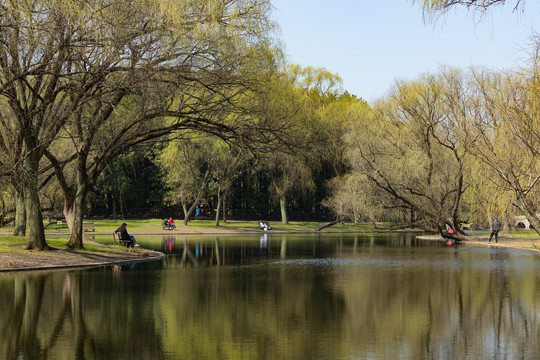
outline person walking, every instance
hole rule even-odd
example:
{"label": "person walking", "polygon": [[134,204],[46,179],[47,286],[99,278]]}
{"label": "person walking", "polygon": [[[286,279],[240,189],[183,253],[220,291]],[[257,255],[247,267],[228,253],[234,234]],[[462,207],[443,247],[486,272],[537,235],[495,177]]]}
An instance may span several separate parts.
{"label": "person walking", "polygon": [[494,235],[495,237],[496,244],[498,241],[498,234],[500,227],[500,223],[497,218],[495,218],[492,224],[492,227],[490,236],[488,242],[488,244],[490,244],[493,237]]}

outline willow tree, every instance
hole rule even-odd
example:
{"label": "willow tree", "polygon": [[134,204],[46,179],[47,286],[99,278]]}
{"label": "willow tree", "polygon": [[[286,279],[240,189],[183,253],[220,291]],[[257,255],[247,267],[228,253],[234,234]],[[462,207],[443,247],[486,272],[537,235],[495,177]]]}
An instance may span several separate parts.
{"label": "willow tree", "polygon": [[244,149],[236,146],[232,146],[221,141],[216,141],[212,144],[218,149],[214,163],[215,164],[212,179],[214,191],[217,196],[215,223],[216,227],[220,225],[220,216],[225,223],[227,220],[227,201],[234,181],[242,176],[252,155]]}
{"label": "willow tree", "polygon": [[183,225],[188,225],[190,219],[195,210],[200,204],[208,193],[211,180],[217,164],[222,156],[220,147],[214,144],[219,143],[219,139],[207,137],[196,137],[169,143],[168,147],[163,151],[160,157],[160,164],[166,172],[166,182],[172,190],[169,195],[170,200],[174,203],[180,203],[184,211],[184,216]]}
{"label": "willow tree", "polygon": [[529,221],[536,231],[540,232],[540,218],[538,214],[540,210],[540,125],[538,121],[540,114],[540,90],[539,61],[536,55],[532,60],[530,67],[519,72],[499,73],[477,72],[475,78],[477,86],[481,89],[481,97],[485,111],[483,115],[476,123],[480,140],[475,147],[475,154],[489,171],[491,175],[490,180],[498,186],[500,197],[508,193],[512,194],[512,203]]}
{"label": "willow tree", "polygon": [[70,43],[70,33],[63,31],[69,21],[65,15],[66,11],[59,2],[40,2],[23,1],[19,2],[3,2],[0,11],[0,125],[4,150],[9,148],[9,160],[13,166],[11,173],[17,184],[25,206],[18,202],[19,207],[26,209],[25,213],[18,211],[17,216],[26,215],[28,228],[26,248],[49,249],[45,239],[38,193],[38,174],[39,164],[45,150],[55,138],[58,132],[67,120],[66,112],[75,113],[80,99],[72,98],[67,91],[70,81],[66,73],[73,73],[69,66],[70,60],[77,57],[78,53],[69,51]]}
{"label": "willow tree", "polygon": [[[82,248],[82,210],[87,195],[102,171],[117,155],[137,144],[161,137],[175,130],[186,129],[216,134],[225,138],[242,137],[247,141],[254,136],[255,126],[248,126],[243,107],[237,104],[256,88],[264,72],[271,71],[272,48],[268,36],[272,30],[268,19],[269,3],[260,0],[120,1],[96,1],[91,3],[65,0],[7,2],[1,8],[0,77],[0,101],[9,108],[3,115],[2,130],[11,133],[10,142],[20,148],[21,170],[29,224],[27,247],[46,248],[37,193],[37,171],[44,154],[54,168],[65,195],[64,214],[72,232],[68,247]],[[72,151],[58,151],[51,144],[67,138],[72,143]],[[75,176],[69,178],[64,172],[62,163],[74,158]],[[237,117],[223,117],[223,112],[236,113]]]}
{"label": "willow tree", "polygon": [[268,189],[279,202],[282,224],[288,224],[287,208],[289,199],[294,192],[310,192],[315,188],[314,177],[315,172],[320,168],[323,161],[331,159],[338,165],[339,160],[334,158],[334,142],[328,141],[330,130],[339,131],[336,127],[340,122],[322,121],[324,117],[327,121],[331,116],[323,116],[324,107],[336,99],[341,93],[341,80],[339,76],[331,73],[323,68],[301,67],[297,65],[289,65],[274,81],[272,85],[272,91],[262,104],[260,115],[262,119],[273,119],[279,123],[288,125],[287,130],[288,135],[286,145],[273,151],[260,153],[259,169],[269,177],[271,185]]}
{"label": "willow tree", "polygon": [[171,190],[168,196],[172,202],[181,204],[184,212],[184,218],[183,225],[187,225],[196,208],[209,196],[217,196],[215,227],[219,225],[219,219],[221,212],[221,208],[226,209],[224,205],[233,182],[242,172],[250,155],[246,150],[239,146],[224,141],[216,136],[199,137],[170,142],[160,156],[160,164],[166,173],[165,180]]}
{"label": "willow tree", "polygon": [[523,8],[525,1],[521,0],[514,0],[510,1],[504,0],[409,0],[414,3],[420,3],[425,15],[429,17],[433,17],[445,13],[455,6],[464,6],[468,8],[484,12],[495,6],[501,6],[510,3],[514,12]]}
{"label": "willow tree", "polygon": [[440,233],[447,236],[444,230],[446,224],[453,229],[456,237],[460,238],[459,221],[461,214],[461,202],[468,183],[467,177],[469,172],[467,159],[475,139],[474,135],[468,129],[474,117],[474,107],[471,103],[472,96],[467,87],[466,76],[456,70],[447,70],[438,75],[424,75],[416,81],[398,82],[388,97],[377,103],[372,111],[366,111],[364,115],[357,118],[345,138],[346,145],[349,149],[348,156],[352,171],[368,179],[370,183],[391,198],[392,202],[385,205],[414,211],[418,215],[415,224],[425,228],[438,228]]}

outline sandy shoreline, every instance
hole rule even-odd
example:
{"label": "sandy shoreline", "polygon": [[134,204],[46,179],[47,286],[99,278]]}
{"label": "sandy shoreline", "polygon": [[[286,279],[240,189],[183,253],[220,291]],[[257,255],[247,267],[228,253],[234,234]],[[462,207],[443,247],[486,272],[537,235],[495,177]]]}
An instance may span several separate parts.
{"label": "sandy shoreline", "polygon": [[[477,245],[493,247],[508,248],[512,248],[516,249],[532,251],[540,253],[540,241],[528,238],[523,239],[519,238],[515,238],[510,236],[499,236],[499,241],[497,242],[493,239],[490,244],[488,241],[489,236],[476,236],[469,240],[461,242],[459,246],[468,245]],[[421,235],[416,237],[419,239],[438,241],[446,241],[441,236],[435,235]]]}

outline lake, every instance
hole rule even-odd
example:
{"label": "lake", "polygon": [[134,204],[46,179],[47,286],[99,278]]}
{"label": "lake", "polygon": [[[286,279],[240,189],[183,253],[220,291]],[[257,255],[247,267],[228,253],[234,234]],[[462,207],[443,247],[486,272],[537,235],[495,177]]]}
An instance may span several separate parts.
{"label": "lake", "polygon": [[[62,271],[8,273],[0,274],[0,359],[359,359],[540,359],[540,258],[532,252],[465,245],[449,247],[438,241],[417,240],[412,232],[369,235],[349,234],[280,234],[270,233],[240,236],[138,236],[137,241],[144,247],[166,252],[167,258],[155,262]],[[111,242],[113,238],[97,236],[96,241]]]}

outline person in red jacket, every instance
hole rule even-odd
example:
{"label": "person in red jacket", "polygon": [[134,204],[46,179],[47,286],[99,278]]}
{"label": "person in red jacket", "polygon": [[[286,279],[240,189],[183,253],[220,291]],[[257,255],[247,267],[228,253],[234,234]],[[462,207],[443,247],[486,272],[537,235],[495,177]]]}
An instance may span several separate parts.
{"label": "person in red jacket", "polygon": [[173,217],[171,217],[168,222],[169,223],[169,227],[172,227],[173,232],[175,229],[176,231],[176,226],[174,220],[171,218]]}

